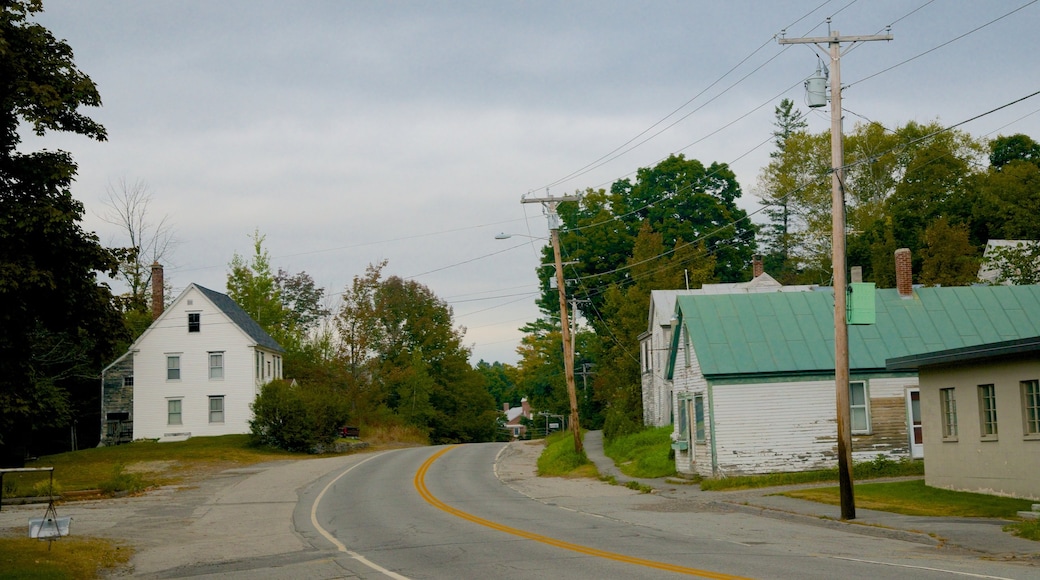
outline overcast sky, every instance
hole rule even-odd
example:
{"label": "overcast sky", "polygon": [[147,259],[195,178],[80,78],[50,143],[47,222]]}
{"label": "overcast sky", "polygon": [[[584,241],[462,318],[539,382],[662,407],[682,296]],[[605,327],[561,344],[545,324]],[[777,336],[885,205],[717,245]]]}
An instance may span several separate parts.
{"label": "overcast sky", "polygon": [[[959,123],[1040,90],[1040,5],[1034,0],[862,0],[563,2],[485,0],[440,2],[47,0],[40,21],[72,46],[78,66],[97,83],[105,106],[89,113],[108,128],[108,143],[55,134],[24,146],[70,150],[80,167],[73,194],[86,205],[85,227],[113,246],[126,245],[116,229],[98,219],[107,188],[121,180],[145,182],[153,196],[152,217],[168,216],[180,243],[166,265],[166,277],[178,292],[191,282],[225,292],[227,266],[234,254],[251,255],[250,234],[259,228],[276,268],[308,273],[333,296],[371,263],[388,259],[387,273],[418,280],[451,305],[477,360],[515,362],[520,326],[536,317],[538,239],[494,240],[497,232],[546,236],[547,222],[537,204],[520,204],[524,193],[561,195],[608,185],[673,153],[733,166],[744,192],[741,207],[755,211],[755,178],[768,160],[774,106],[786,96],[805,110],[802,81],[817,68],[812,45],[779,46],[773,36],[824,36],[828,15],[842,35],[878,35],[891,23],[894,41],[861,43],[841,59],[847,125],[869,119],[893,128],[909,121]],[[977,137],[1024,133],[1040,140],[1040,97],[1034,97],[960,127]],[[829,129],[829,109],[809,112],[810,130]]]}

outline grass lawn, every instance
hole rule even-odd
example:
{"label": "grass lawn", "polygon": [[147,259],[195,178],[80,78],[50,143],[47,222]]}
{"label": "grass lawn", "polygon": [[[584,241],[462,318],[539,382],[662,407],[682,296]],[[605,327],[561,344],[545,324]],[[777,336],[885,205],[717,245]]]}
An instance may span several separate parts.
{"label": "grass lawn", "polygon": [[105,539],[67,537],[51,542],[26,538],[0,538],[0,579],[96,579],[102,571],[125,565],[132,555],[133,549]]}
{"label": "grass lawn", "polygon": [[[854,488],[855,505],[861,508],[918,516],[1016,518],[1016,512],[1030,509],[1032,501],[981,494],[953,491],[925,486],[923,479],[893,482],[856,484]],[[839,487],[824,487],[785,492],[781,495],[840,506]]]}
{"label": "grass lawn", "polygon": [[546,447],[540,455],[537,461],[537,472],[539,476],[576,477],[598,477],[598,473],[594,465],[587,458],[584,453],[577,453],[575,449],[573,433],[569,431],[560,431],[550,435],[545,442]]}
{"label": "grass lawn", "polygon": [[[100,490],[107,493],[118,491],[139,491],[153,486],[173,484],[195,476],[236,465],[245,465],[279,459],[304,458],[308,455],[290,453],[274,449],[249,446],[249,435],[229,435],[216,437],[197,437],[181,442],[159,443],[152,441],[138,441],[123,445],[88,449],[43,457],[26,465],[26,467],[53,467],[56,493],[83,490]],[[22,474],[5,474],[3,482],[3,497],[47,495],[49,475],[45,473],[26,473]]]}
{"label": "grass lawn", "polygon": [[605,454],[613,460],[622,473],[630,477],[645,478],[655,478],[672,476],[676,474],[674,461],[671,456],[671,426],[646,429],[638,433],[617,437],[604,443]]}

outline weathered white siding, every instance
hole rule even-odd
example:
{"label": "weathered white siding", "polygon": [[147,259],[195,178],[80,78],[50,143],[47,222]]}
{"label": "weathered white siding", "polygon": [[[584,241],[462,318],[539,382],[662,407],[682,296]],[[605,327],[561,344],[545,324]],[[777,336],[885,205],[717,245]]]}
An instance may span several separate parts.
{"label": "weathered white siding", "polygon": [[[752,384],[712,385],[712,395],[718,476],[824,469],[834,467],[837,461],[836,400],[834,380]],[[852,436],[852,461],[870,461],[881,455],[896,459],[909,456],[909,438],[906,422],[904,391],[907,386],[916,386],[916,379],[909,377],[889,377],[864,379],[853,376],[852,380],[866,380],[869,399],[870,432]]]}
{"label": "weathered white siding", "polygon": [[[134,400],[133,405],[134,439],[157,438],[174,433],[189,433],[193,436],[218,435],[249,432],[250,406],[258,392],[254,341],[194,287],[189,287],[139,340],[134,358]],[[224,422],[209,422],[209,400],[211,396],[224,396]],[[209,356],[211,352],[223,352],[223,378],[209,379]],[[168,403],[169,399],[181,399],[182,422],[178,425],[168,425]],[[169,355],[180,355],[180,380],[167,380],[167,359]],[[188,332],[188,312],[200,313],[200,332]],[[274,360],[275,353],[268,352],[266,360]]]}
{"label": "weathered white siding", "polygon": [[673,354],[676,358],[672,382],[673,395],[672,412],[674,417],[679,418],[681,402],[698,394],[703,395],[705,408],[704,414],[706,443],[698,444],[695,440],[695,417],[690,413],[685,432],[681,432],[678,419],[674,422],[673,440],[687,442],[687,450],[677,449],[675,453],[676,470],[681,474],[712,475],[711,440],[712,436],[710,407],[706,380],[702,374],[697,356],[691,345],[689,351],[689,365],[684,350],[686,338],[686,329],[684,325],[677,329],[680,333],[677,351]]}

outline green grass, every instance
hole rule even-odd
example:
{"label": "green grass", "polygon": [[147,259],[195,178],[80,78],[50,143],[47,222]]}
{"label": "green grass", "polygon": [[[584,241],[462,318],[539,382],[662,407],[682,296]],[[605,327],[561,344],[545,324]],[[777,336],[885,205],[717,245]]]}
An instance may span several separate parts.
{"label": "green grass", "polygon": [[25,538],[0,538],[0,579],[90,579],[99,577],[100,573],[125,565],[132,555],[133,549],[105,539],[65,537],[51,542]]}
{"label": "green grass", "polygon": [[676,474],[674,461],[671,456],[671,426],[650,428],[635,434],[620,436],[604,443],[604,450],[607,456],[611,458],[622,472],[629,477],[646,478],[655,478],[672,476]]}
{"label": "green grass", "polygon": [[589,461],[584,453],[576,453],[573,435],[569,430],[554,433],[546,438],[545,448],[537,460],[537,472],[539,476],[576,477],[596,477],[597,473],[594,465]]}
{"label": "green grass", "polygon": [[1003,530],[1025,539],[1036,541],[1040,541],[1040,520],[1029,520],[1008,525],[1003,527]]}
{"label": "green grass", "polygon": [[[895,482],[860,484],[854,486],[854,498],[856,507],[917,516],[1011,518],[1016,517],[1017,512],[1030,509],[1032,501],[990,495],[946,490],[927,486],[922,479]],[[835,505],[840,505],[839,487],[823,487],[785,492],[780,495]]]}
{"label": "green grass", "polygon": [[[834,481],[838,481],[838,469],[834,468],[826,470],[775,473],[771,474],[704,479],[701,483],[701,489],[713,491],[746,489]],[[886,477],[924,476],[924,461],[905,459],[895,461],[880,455],[872,461],[860,462],[853,464],[853,480],[858,481]]]}
{"label": "green grass", "polygon": [[[249,443],[249,435],[228,435],[226,436],[192,438],[182,442],[159,443],[152,441],[138,441],[123,445],[88,449],[43,457],[26,465],[28,467],[54,467],[55,489],[62,492],[99,489],[109,493],[117,491],[138,491],[154,486],[176,483],[192,476],[235,465],[245,465],[278,459],[310,457],[305,454],[294,454],[270,448],[253,447]],[[31,496],[46,494],[49,478],[48,473],[5,474],[3,482],[3,497]]]}

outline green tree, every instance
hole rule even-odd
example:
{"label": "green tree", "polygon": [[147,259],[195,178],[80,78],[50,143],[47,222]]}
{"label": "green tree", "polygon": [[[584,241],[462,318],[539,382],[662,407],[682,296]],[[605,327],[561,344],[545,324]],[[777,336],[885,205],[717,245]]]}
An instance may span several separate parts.
{"label": "green tree", "polygon": [[[723,281],[738,281],[746,278],[755,248],[755,227],[749,221],[746,212],[735,205],[742,192],[734,173],[726,164],[714,163],[706,167],[699,161],[674,154],[655,166],[638,170],[634,181],[626,178],[613,183],[610,192],[587,190],[580,203],[562,203],[557,210],[564,226],[559,234],[564,261],[575,262],[566,268],[565,279],[579,279],[582,288],[575,290],[578,297],[585,300],[579,307],[586,319],[593,319],[603,304],[606,288],[625,279],[630,275],[626,266],[641,226],[646,221],[661,237],[665,248],[675,248],[681,239],[693,244],[703,243],[705,250],[715,257],[713,277]],[[555,274],[548,267],[539,272],[544,291],[539,304],[547,312],[555,314],[559,309],[557,292],[549,288],[548,279]],[[553,263],[552,247],[543,248],[546,263]],[[670,254],[663,254],[655,259],[665,259]]]}
{"label": "green tree", "polygon": [[489,363],[481,359],[475,366],[476,371],[484,377],[486,389],[495,400],[496,408],[502,408],[503,403],[510,403],[511,407],[519,406],[522,396],[518,391],[516,383],[517,369],[512,365],[499,362]]}
{"label": "green tree", "polygon": [[43,10],[40,0],[6,0],[0,4],[0,303],[0,443],[10,449],[26,446],[31,438],[40,441],[37,431],[50,427],[68,427],[74,415],[83,418],[84,425],[97,425],[97,376],[104,363],[112,356],[114,344],[126,337],[121,317],[110,288],[96,279],[99,271],[115,277],[122,255],[102,247],[96,235],[82,230],[83,207],[69,191],[78,167],[65,151],[44,150],[28,153],[19,153],[21,124],[40,136],[53,131],[76,133],[102,142],[107,137],[103,127],[79,111],[82,106],[99,107],[102,101],[93,81],[75,66],[72,49],[30,18]]}
{"label": "green tree", "polygon": [[454,327],[452,310],[427,287],[417,282],[393,276],[384,279],[381,274],[386,262],[368,266],[365,275],[355,277],[351,286],[343,293],[343,302],[336,321],[340,337],[340,360],[351,379],[347,388],[353,411],[360,422],[377,419],[384,410],[403,421],[427,431],[434,442],[460,442],[493,440],[497,416],[494,400],[486,390],[484,378],[468,364],[469,350],[463,346],[463,329]]}
{"label": "green tree", "polygon": [[699,287],[713,277],[714,261],[701,244],[696,251],[679,239],[676,244],[685,252],[675,252],[663,260],[653,258],[666,253],[662,235],[654,232],[647,222],[640,229],[628,266],[631,274],[628,284],[613,284],[607,291],[600,318],[593,324],[599,335],[611,337],[601,342],[602,351],[594,383],[596,396],[605,406],[604,434],[608,439],[641,430],[643,416],[640,360],[638,353],[638,337],[647,330],[647,315],[652,290],[662,288],[682,288],[687,279],[693,287]]}
{"label": "green tree", "polygon": [[930,286],[964,286],[977,282],[980,260],[977,256],[977,249],[970,243],[968,226],[964,224],[951,227],[945,218],[940,218],[924,231],[924,245],[922,251],[922,268],[920,278],[921,283]]}
{"label": "green tree", "polygon": [[1011,136],[1000,136],[991,142],[989,160],[992,168],[999,171],[1006,165],[1013,161],[1023,161],[1035,164],[1040,164],[1040,144],[1025,134],[1016,134]]}
{"label": "green tree", "polygon": [[987,257],[987,261],[991,268],[998,272],[996,280],[998,284],[1007,283],[1019,285],[1040,284],[1040,241],[1021,242],[1013,246],[997,247],[993,249]]}
{"label": "green tree", "polygon": [[800,185],[790,181],[790,175],[779,171],[783,165],[784,153],[788,141],[796,134],[804,133],[807,127],[807,123],[802,112],[794,107],[794,103],[789,99],[783,99],[775,109],[775,116],[773,136],[776,149],[769,155],[777,165],[762,172],[757,193],[769,222],[762,230],[760,237],[764,242],[766,254],[764,258],[766,270],[779,280],[793,280],[797,270],[797,266],[792,259],[791,254],[793,243],[792,232],[792,211],[793,201],[792,196]]}
{"label": "green tree", "polygon": [[794,131],[785,136],[782,147],[774,151],[770,163],[760,172],[756,192],[770,220],[765,232],[766,251],[765,269],[784,284],[820,282],[829,278],[828,260],[830,223],[829,133],[812,134],[802,131]]}
{"label": "green tree", "polygon": [[329,339],[312,333],[330,312],[323,305],[324,289],[316,287],[312,277],[305,272],[291,274],[281,269],[274,275],[268,251],[262,246],[266,237],[255,231],[252,237],[254,253],[250,262],[236,253],[233,257],[227,279],[227,294],[240,305],[251,317],[287,350],[287,360],[307,352],[321,350],[319,344],[312,343]]}
{"label": "green tree", "polygon": [[230,270],[227,277],[227,294],[231,298],[262,327],[277,340],[284,338],[287,313],[282,301],[281,293],[271,267],[269,253],[263,246],[266,237],[261,235],[257,229],[251,237],[255,251],[250,262],[236,252],[229,266]]}

